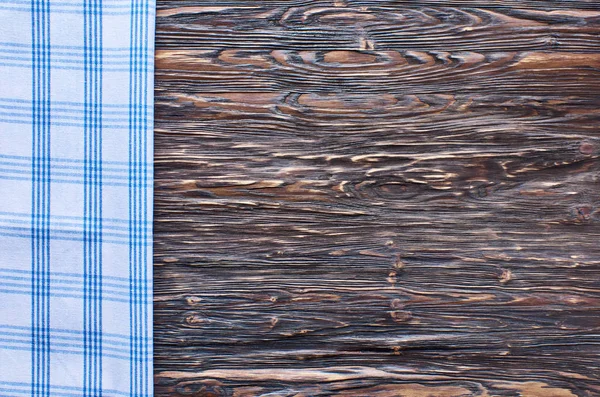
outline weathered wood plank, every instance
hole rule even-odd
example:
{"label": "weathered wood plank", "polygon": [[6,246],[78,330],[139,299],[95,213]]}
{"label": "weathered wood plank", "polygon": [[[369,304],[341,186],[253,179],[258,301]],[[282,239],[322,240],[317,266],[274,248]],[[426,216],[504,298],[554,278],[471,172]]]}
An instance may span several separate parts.
{"label": "weathered wood plank", "polygon": [[600,278],[600,161],[600,98],[599,3],[590,1],[458,2],[353,1],[185,2],[160,0],[157,15],[155,174],[155,358],[157,395],[232,396],[594,396],[600,394]]}
{"label": "weathered wood plank", "polygon": [[597,52],[599,44],[597,37],[600,27],[600,8],[596,3],[593,10],[552,9],[552,5],[538,9],[516,8],[488,8],[485,4],[472,7],[429,6],[412,2],[390,4],[358,2],[336,6],[330,1],[283,4],[258,3],[239,1],[237,5],[201,6],[173,6],[157,11],[159,29],[157,36],[163,46],[178,48],[238,48],[268,50],[284,49],[305,50],[406,50],[455,52],[460,51],[489,51],[540,50]]}

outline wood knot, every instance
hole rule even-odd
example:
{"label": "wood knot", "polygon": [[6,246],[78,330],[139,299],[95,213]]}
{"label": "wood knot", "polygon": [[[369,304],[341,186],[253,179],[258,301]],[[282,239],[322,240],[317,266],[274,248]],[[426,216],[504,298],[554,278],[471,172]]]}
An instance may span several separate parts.
{"label": "wood knot", "polygon": [[579,221],[586,221],[590,219],[593,212],[593,210],[592,206],[588,205],[581,205],[576,208],[576,215]]}
{"label": "wood knot", "polygon": [[595,150],[595,145],[590,142],[589,142],[585,141],[587,142],[582,142],[579,148],[580,153],[584,154],[585,155],[591,155],[593,154]]}
{"label": "wood knot", "polygon": [[392,283],[396,283],[397,280],[396,275],[397,277],[397,272],[395,271],[391,271],[388,275],[387,280],[386,278],[387,282]]}
{"label": "wood knot", "polygon": [[186,323],[190,325],[193,325],[205,323],[207,320],[203,317],[199,315],[190,315],[185,318]]}
{"label": "wood knot", "polygon": [[394,269],[399,270],[403,270],[405,267],[405,263],[401,260],[401,256],[399,255],[397,255],[393,265]]}
{"label": "wood knot", "polygon": [[400,309],[404,308],[405,305],[404,304],[400,299],[396,298],[391,301],[390,307],[393,309]]}
{"label": "wood knot", "polygon": [[359,46],[360,50],[374,50],[375,46],[374,42],[372,40],[368,39],[365,37],[360,37],[360,39]]}
{"label": "wood knot", "polygon": [[476,193],[477,197],[482,198],[484,198],[488,196],[488,187],[484,186],[485,185],[481,185],[476,188]]}
{"label": "wood knot", "polygon": [[559,36],[556,34],[552,34],[547,37],[545,41],[546,42],[546,46],[552,48],[556,48],[560,45]]}
{"label": "wood knot", "polygon": [[499,282],[503,284],[507,283],[508,282],[512,279],[512,272],[508,269],[502,269],[502,272],[499,278]]}
{"label": "wood knot", "polygon": [[186,300],[189,305],[193,305],[201,302],[202,300],[202,298],[194,296],[189,296],[191,297],[187,297]]}
{"label": "wood knot", "polygon": [[412,313],[407,311],[392,311],[391,310],[390,315],[393,321],[400,323],[403,323],[411,320],[412,318]]}
{"label": "wood knot", "polygon": [[224,397],[230,395],[223,387],[216,385],[190,384],[185,384],[187,385],[180,386],[176,388],[176,391],[179,396],[206,397]]}

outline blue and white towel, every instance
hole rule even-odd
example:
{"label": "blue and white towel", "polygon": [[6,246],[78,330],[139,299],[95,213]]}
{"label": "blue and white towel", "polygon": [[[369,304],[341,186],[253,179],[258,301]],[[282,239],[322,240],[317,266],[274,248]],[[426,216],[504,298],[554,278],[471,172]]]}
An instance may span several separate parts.
{"label": "blue and white towel", "polygon": [[152,396],[152,213],[154,0],[0,0],[0,396]]}

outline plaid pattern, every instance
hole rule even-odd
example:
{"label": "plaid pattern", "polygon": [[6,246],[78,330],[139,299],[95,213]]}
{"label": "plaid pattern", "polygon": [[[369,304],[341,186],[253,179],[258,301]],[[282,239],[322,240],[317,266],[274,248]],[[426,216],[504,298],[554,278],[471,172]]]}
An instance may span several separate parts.
{"label": "plaid pattern", "polygon": [[145,0],[0,0],[0,396],[152,396],[152,159],[154,2]]}

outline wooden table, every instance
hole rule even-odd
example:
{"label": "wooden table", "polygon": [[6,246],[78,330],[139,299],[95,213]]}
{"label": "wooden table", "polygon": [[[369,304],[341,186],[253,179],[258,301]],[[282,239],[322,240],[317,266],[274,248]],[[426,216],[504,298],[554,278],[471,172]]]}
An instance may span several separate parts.
{"label": "wooden table", "polygon": [[279,396],[431,397],[488,396],[563,397],[600,395],[600,2],[593,0],[551,1],[484,0],[445,1],[159,0],[157,14],[155,166],[155,363],[157,396]]}

